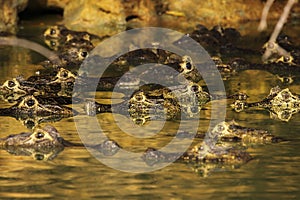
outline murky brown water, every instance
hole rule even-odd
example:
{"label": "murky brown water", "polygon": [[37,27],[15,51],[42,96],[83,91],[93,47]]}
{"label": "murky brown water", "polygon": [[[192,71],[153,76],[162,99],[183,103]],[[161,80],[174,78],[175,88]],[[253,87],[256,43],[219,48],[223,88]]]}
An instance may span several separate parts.
{"label": "murky brown water", "polygon": [[[248,148],[249,153],[254,157],[252,161],[235,169],[231,166],[212,169],[208,166],[204,169],[192,163],[188,164],[179,162],[174,163],[162,169],[153,172],[137,174],[118,171],[103,164],[95,158],[83,147],[68,147],[54,159],[49,161],[39,161],[27,156],[16,156],[0,149],[0,199],[7,199],[102,199],[112,198],[117,199],[300,199],[299,191],[300,179],[299,167],[300,163],[300,114],[295,114],[288,123],[272,119],[269,113],[263,110],[257,111],[250,110],[238,113],[228,107],[226,116],[228,120],[234,119],[243,126],[265,129],[278,136],[284,137],[290,141],[277,144],[258,145]],[[117,142],[126,149],[141,152],[150,146],[159,148],[169,142],[177,129],[178,122],[167,122],[163,132],[153,139],[136,139],[121,132],[115,124],[111,114],[102,114],[97,116],[103,129],[108,130],[109,137]],[[246,91],[253,101],[258,100],[268,95],[270,88],[276,86],[276,77],[268,72],[256,70],[243,72],[225,82],[226,89],[231,90],[237,88],[241,91]],[[22,74],[26,77],[34,73],[37,68],[31,64],[43,59],[26,50],[0,47],[0,57],[1,63],[0,80],[1,84],[7,79]],[[80,142],[73,119],[64,119],[53,124],[65,139],[76,143]],[[5,137],[10,134],[28,131],[20,122],[13,118],[7,117],[0,117],[0,137]],[[210,117],[210,106],[206,110],[202,110],[199,131],[205,133]],[[32,30],[41,32],[43,26],[39,22],[35,22],[30,25]],[[28,31],[28,22],[24,22],[24,35],[30,39],[34,39]],[[294,93],[300,94],[300,88],[297,84],[289,87]],[[189,121],[183,121],[185,128],[189,129]],[[97,130],[93,127],[88,126],[87,131]],[[120,116],[117,120],[122,121],[125,117]],[[3,101],[0,106],[8,106]],[[33,40],[40,41],[39,37]]]}

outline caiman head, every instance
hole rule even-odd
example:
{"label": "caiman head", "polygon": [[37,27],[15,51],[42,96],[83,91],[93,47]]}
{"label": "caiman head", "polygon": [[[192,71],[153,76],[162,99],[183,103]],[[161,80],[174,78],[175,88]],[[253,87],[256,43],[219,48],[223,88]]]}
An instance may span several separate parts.
{"label": "caiman head", "polygon": [[75,82],[75,78],[76,78],[75,74],[74,74],[70,71],[66,69],[62,68],[61,67],[54,78],[55,79],[48,84],[56,83],[60,83]]}
{"label": "caiman head", "polygon": [[20,116],[56,116],[71,117],[72,115],[76,113],[70,108],[65,106],[59,105],[53,102],[46,102],[47,99],[43,100],[39,100],[35,97],[31,95],[30,95],[23,97],[17,104],[9,108],[4,108],[0,109],[0,115],[11,116],[17,117]]}
{"label": "caiman head", "polygon": [[72,95],[74,83],[75,83],[76,75],[74,74],[70,71],[66,69],[62,68],[60,68],[53,80],[46,84],[48,85],[48,86],[57,88],[57,86],[60,86],[60,91],[57,92],[57,95],[60,96],[66,96],[71,97]]}
{"label": "caiman head", "polygon": [[31,94],[37,95],[41,92],[40,91],[33,87],[29,85],[24,84],[24,80],[22,77],[18,77],[10,80],[8,80],[1,86],[0,87],[0,96],[5,100],[9,102],[13,102],[18,100],[24,96]]}
{"label": "caiman head", "polygon": [[64,150],[65,144],[68,145],[69,143],[64,140],[53,126],[47,125],[44,128],[38,127],[35,128],[32,133],[24,133],[12,135],[9,136],[0,140],[0,148],[5,150],[11,154],[19,156],[32,156],[36,160],[51,160],[55,158],[60,152]]}
{"label": "caiman head", "polygon": [[60,136],[58,132],[53,126],[47,125],[46,126],[42,128],[40,127],[36,127],[33,131],[32,133],[24,133],[12,135],[10,135],[6,138],[0,139],[0,145],[3,148],[13,147],[28,148],[40,149],[47,148],[47,149],[52,148],[60,148],[64,147],[64,139]]}
{"label": "caiman head", "polygon": [[71,46],[66,49],[68,50],[63,50],[61,54],[60,53],[60,58],[66,66],[80,66],[80,65],[83,61],[85,59],[88,57],[89,53],[92,49],[91,47],[75,47]]}
{"label": "caiman head", "polygon": [[11,80],[8,80],[5,82],[4,83],[0,88],[1,92],[2,95],[6,95],[8,94],[15,93],[26,94],[26,91],[22,89],[21,88],[19,81],[15,78]]}
{"label": "caiman head", "polygon": [[266,130],[261,129],[244,127],[240,125],[233,120],[228,122],[223,121],[216,125],[216,126],[211,133],[212,138],[213,137],[218,137],[218,143],[222,144],[224,142],[240,142],[241,145],[246,146],[252,144],[256,144],[275,143],[285,141],[285,139],[273,135],[269,132]]}
{"label": "caiman head", "polygon": [[31,92],[35,92],[30,90],[33,90],[29,88],[21,85],[20,81],[16,78],[11,79],[13,80],[8,80],[1,86],[0,87],[0,95],[3,99],[8,101],[10,102],[15,101]]}
{"label": "caiman head", "polygon": [[66,33],[67,29],[63,26],[58,25],[60,26],[55,25],[57,26],[51,26],[47,28],[44,32],[44,37],[47,38],[56,39],[60,39],[64,36],[62,35],[66,35],[65,31]]}

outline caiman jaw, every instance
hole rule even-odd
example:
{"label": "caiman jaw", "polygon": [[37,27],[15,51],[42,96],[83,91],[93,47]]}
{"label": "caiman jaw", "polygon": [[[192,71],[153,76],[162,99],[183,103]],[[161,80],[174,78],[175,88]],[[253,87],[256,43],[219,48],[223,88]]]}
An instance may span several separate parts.
{"label": "caiman jaw", "polygon": [[0,145],[3,149],[4,148],[8,146],[17,146],[22,147],[24,145],[24,141],[27,140],[30,135],[30,133],[22,133],[18,135],[11,135],[6,138],[0,140]]}

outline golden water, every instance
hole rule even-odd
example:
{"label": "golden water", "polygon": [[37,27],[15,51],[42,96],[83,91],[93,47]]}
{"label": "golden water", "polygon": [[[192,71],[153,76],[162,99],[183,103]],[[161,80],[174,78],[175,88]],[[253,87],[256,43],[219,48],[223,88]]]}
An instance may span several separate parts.
{"label": "golden water", "polygon": [[[300,162],[300,114],[294,115],[291,120],[287,122],[271,119],[268,112],[263,110],[257,111],[245,111],[238,114],[228,107],[226,116],[227,120],[235,119],[242,126],[265,129],[278,136],[286,138],[289,142],[252,146],[247,150],[255,159],[237,168],[230,166],[208,170],[203,173],[201,166],[191,163],[176,162],[162,169],[153,172],[137,174],[118,171],[103,164],[94,157],[83,147],[68,147],[54,159],[49,161],[38,161],[29,156],[17,156],[0,149],[0,199],[106,199],[110,198],[115,199],[299,199],[300,174],[299,170]],[[158,148],[168,143],[176,132],[177,122],[168,122],[163,132],[153,139],[136,139],[122,133],[115,124],[111,114],[102,114],[97,116],[104,129],[109,131],[109,137],[118,142],[123,148],[139,152],[143,151],[149,146]],[[233,91],[237,88],[247,93],[253,101],[258,100],[268,95],[270,88],[276,86],[276,77],[268,72],[256,70],[258,71],[246,71],[228,80],[225,84],[227,89]],[[25,50],[0,47],[1,55],[1,66],[0,77],[1,83],[7,79],[22,74],[26,77],[34,73],[37,69],[29,63],[36,63],[40,59]],[[53,124],[66,140],[77,143],[81,143],[73,119],[64,119]],[[0,137],[5,137],[10,134],[28,131],[20,122],[13,118],[7,117],[0,117]],[[199,131],[204,133],[209,122],[210,108],[202,110]],[[289,88],[295,93],[300,94],[300,88],[297,84]],[[38,24],[34,24],[33,28],[41,31]],[[189,123],[185,121],[185,128],[189,129]],[[16,56],[7,58],[8,54]],[[8,106],[5,102],[0,106]]]}

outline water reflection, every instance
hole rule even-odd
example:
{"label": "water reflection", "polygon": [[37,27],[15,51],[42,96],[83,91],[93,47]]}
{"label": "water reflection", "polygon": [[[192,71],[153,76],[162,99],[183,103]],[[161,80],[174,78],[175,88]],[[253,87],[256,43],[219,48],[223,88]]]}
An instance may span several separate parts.
{"label": "water reflection", "polygon": [[[22,195],[26,196],[35,197],[67,198],[70,194],[75,195],[79,198],[156,198],[164,196],[171,198],[195,198],[200,197],[221,199],[226,192],[227,196],[223,199],[234,198],[249,198],[254,196],[262,198],[273,198],[278,197],[282,198],[297,197],[297,185],[299,178],[299,174],[295,172],[295,167],[299,162],[295,160],[291,161],[286,151],[279,154],[277,150],[264,156],[264,160],[259,161],[255,160],[240,168],[233,170],[229,170],[225,168],[217,169],[203,180],[202,176],[191,172],[190,166],[183,163],[176,163],[156,172],[140,174],[130,174],[113,170],[103,165],[91,157],[86,151],[76,148],[69,148],[53,162],[36,162],[26,159],[21,159],[8,158],[2,155],[1,158],[7,159],[6,166],[8,167],[1,166],[1,170],[5,176],[1,175],[1,196],[13,197]],[[288,190],[290,192],[278,192],[281,187]],[[276,163],[274,162],[269,156],[275,156]],[[270,147],[266,150],[274,149]],[[273,194],[274,189],[277,193]]]}
{"label": "water reflection", "polygon": [[270,117],[273,119],[279,119],[279,120],[288,122],[291,119],[292,115],[293,115],[299,112],[300,108],[299,104],[300,104],[299,96],[291,93],[289,89],[289,88],[282,89],[278,86],[275,87],[270,90],[270,91],[269,95],[262,100],[257,102],[248,103],[247,104],[246,99],[242,100],[236,100],[231,106],[236,112],[240,112],[244,110],[244,109],[253,108],[263,108],[269,111],[270,113]]}
{"label": "water reflection", "polygon": [[[30,156],[36,160],[43,160],[45,161],[54,159],[65,147],[84,147],[82,144],[70,142],[62,138],[56,128],[50,125],[47,125],[43,127],[38,126],[33,129],[31,133],[25,132],[18,134],[14,134],[10,135],[5,138],[0,138],[0,148],[5,151],[16,156]],[[91,146],[85,146],[91,148],[92,148],[100,152],[105,156],[113,156],[119,151],[120,147],[117,143],[111,140],[107,140],[103,142],[103,143]]]}
{"label": "water reflection", "polygon": [[[255,158],[243,166],[200,163],[194,162],[176,162],[160,170],[151,173],[135,174],[124,173],[107,167],[94,158],[84,147],[72,147],[64,148],[55,159],[41,162],[33,159],[29,156],[13,155],[4,151],[0,151],[0,194],[1,198],[47,198],[52,199],[76,197],[83,199],[105,199],[109,198],[124,199],[159,199],[163,197],[177,199],[207,198],[224,199],[249,199],[253,198],[262,199],[295,199],[299,198],[298,192],[300,176],[298,168],[300,161],[299,149],[300,143],[299,130],[299,115],[295,115],[284,123],[270,119],[268,111],[252,109],[247,109],[239,113],[233,112],[230,106],[231,100],[228,100],[227,118],[234,119],[245,127],[253,127],[265,130],[289,140],[279,144],[257,145],[249,145],[247,151]],[[245,70],[235,74],[229,75],[225,82],[228,93],[233,94],[239,92],[245,92],[253,102],[260,101],[268,95],[270,90],[281,82],[288,83],[293,95],[300,93],[297,75],[298,71],[294,68],[290,71],[279,69],[279,73],[266,69],[262,70],[257,68],[253,70]],[[169,142],[177,131],[178,127],[178,121],[168,121],[161,132],[148,140],[142,139],[136,139],[120,131],[114,123],[121,120],[123,126],[131,127],[120,114],[116,120],[110,113],[100,114],[97,118],[106,131],[110,138],[119,143],[121,147],[133,151],[144,151],[146,147],[152,146],[156,148],[160,148]],[[1,72],[1,83],[22,73],[27,77],[35,72],[38,67],[32,66],[25,68],[29,63],[36,62],[31,58],[14,53],[12,59],[4,62]],[[67,140],[74,143],[81,143],[80,139],[76,133],[76,129],[72,118],[66,118],[52,124],[60,131],[62,136]],[[1,138],[10,134],[23,132],[24,128],[18,121],[10,117],[0,117]],[[200,112],[201,120],[198,128],[200,133],[205,133],[211,116],[211,112],[218,112],[217,108],[213,111],[208,103]],[[86,124],[89,132],[99,134],[90,124]],[[189,130],[192,125],[188,121],[184,121],[184,129]],[[32,56],[32,53],[17,50],[21,53]],[[4,102],[0,107],[7,107],[12,106]],[[200,138],[194,143],[203,142]],[[34,157],[42,158],[40,153]],[[5,58],[9,58],[10,50]],[[14,65],[18,63],[23,63],[18,66]],[[107,152],[108,157],[113,155]],[[46,154],[43,159],[48,159]],[[287,109],[288,113],[293,111]],[[291,116],[289,113],[284,116]],[[293,76],[294,71],[297,76]],[[151,125],[156,126],[155,122]]]}
{"label": "water reflection", "polygon": [[[245,163],[253,159],[250,155],[241,148],[231,148],[232,141],[243,145],[248,142],[259,144],[270,142],[279,142],[277,136],[275,141],[275,137],[264,130],[243,127],[234,122],[221,122],[211,132],[207,134],[203,141],[201,142],[188,152],[182,155],[182,153],[169,153],[160,151],[150,148],[143,154],[143,161],[148,165],[152,166],[162,162],[168,162],[169,160],[181,158],[175,163],[185,163],[200,175],[206,177],[221,171],[227,171],[239,168]],[[2,149],[15,156],[29,156],[36,160],[50,161],[57,157],[64,149],[75,148],[85,150],[84,146],[80,143],[69,142],[61,137],[56,128],[47,124],[44,128],[37,127],[30,133],[22,133],[9,136],[0,140],[0,145]],[[113,162],[115,160],[119,161],[121,159],[118,155],[114,158],[110,159],[109,157],[115,156],[122,147],[112,140],[105,140],[104,142],[96,144],[85,145],[85,147],[92,149],[102,154]],[[134,160],[131,161],[136,163],[136,165],[141,165]],[[216,140],[217,144],[215,145],[212,140]],[[254,138],[249,138],[251,136]],[[205,153],[204,151],[209,151]]]}

